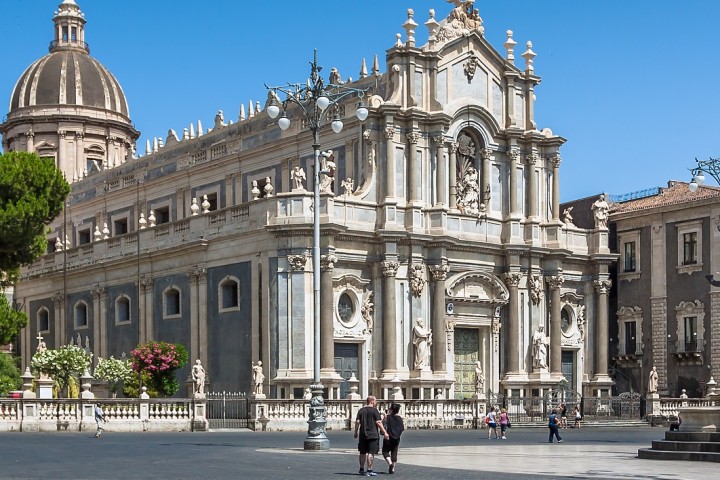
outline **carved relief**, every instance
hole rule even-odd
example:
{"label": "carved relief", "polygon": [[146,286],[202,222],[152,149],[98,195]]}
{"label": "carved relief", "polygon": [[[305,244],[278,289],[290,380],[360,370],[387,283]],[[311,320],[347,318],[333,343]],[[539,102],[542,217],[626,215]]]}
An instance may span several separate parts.
{"label": "carved relief", "polygon": [[447,18],[446,22],[437,33],[436,38],[438,43],[444,43],[456,38],[470,34],[473,31],[478,31],[482,36],[484,32],[483,22],[478,10],[474,8],[474,0],[450,0],[455,6]]}
{"label": "carved relief", "polygon": [[609,292],[612,285],[612,281],[610,280],[594,280],[593,283],[594,287],[598,293],[599,294],[607,295]]}
{"label": "carved relief", "polygon": [[522,274],[518,273],[505,273],[503,277],[507,286],[510,287],[517,287],[522,278]]}
{"label": "carved relief", "polygon": [[447,289],[447,295],[450,297],[470,302],[487,303],[497,304],[498,303],[507,303],[509,295],[508,291],[504,284],[493,275],[482,272],[467,272],[455,276],[450,280],[451,284]]}
{"label": "carved relief", "polygon": [[287,258],[293,272],[298,271],[304,271],[306,266],[307,258],[305,255],[288,255]]}
{"label": "carved relief", "polygon": [[532,304],[536,306],[540,304],[542,298],[543,290],[543,285],[542,278],[538,275],[534,275],[529,279],[528,286],[529,292]]}
{"label": "carved relief", "polygon": [[374,326],[374,319],[373,315],[374,311],[374,303],[372,303],[372,299],[374,294],[373,290],[369,290],[365,293],[363,303],[361,307],[361,315],[365,322],[366,326],[364,333],[372,333]]}
{"label": "carved relief", "polygon": [[446,320],[445,326],[446,328],[446,336],[447,350],[452,352],[452,348],[454,341],[454,336],[455,320]]}
{"label": "carved relief", "polygon": [[386,126],[384,133],[385,137],[388,141],[392,140],[395,134],[395,127],[393,126]]}
{"label": "carved relief", "polygon": [[420,263],[421,264],[413,264],[410,269],[410,286],[413,296],[418,297],[420,296],[423,290],[426,281],[424,278],[424,264]]}
{"label": "carved relief", "polygon": [[470,83],[474,77],[477,68],[480,64],[480,60],[475,54],[475,53],[471,51],[467,62],[463,63],[464,73]]}

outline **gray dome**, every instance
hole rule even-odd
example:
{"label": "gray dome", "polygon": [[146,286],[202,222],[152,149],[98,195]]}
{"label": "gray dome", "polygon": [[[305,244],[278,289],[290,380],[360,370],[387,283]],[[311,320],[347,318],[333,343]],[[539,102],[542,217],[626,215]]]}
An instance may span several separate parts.
{"label": "gray dome", "polygon": [[20,77],[11,96],[10,113],[17,109],[25,107],[71,105],[94,107],[115,112],[129,118],[129,109],[124,93],[118,81],[102,64],[83,51],[77,50],[58,50],[43,57],[32,64]]}

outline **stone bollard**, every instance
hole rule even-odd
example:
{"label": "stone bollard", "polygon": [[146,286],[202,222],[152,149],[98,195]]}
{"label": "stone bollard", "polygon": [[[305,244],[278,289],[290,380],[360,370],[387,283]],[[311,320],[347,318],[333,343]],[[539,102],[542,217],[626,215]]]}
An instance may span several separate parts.
{"label": "stone bollard", "polygon": [[36,394],[32,390],[32,386],[34,377],[30,371],[30,367],[26,367],[25,373],[21,377],[23,380],[23,389],[22,398],[25,399],[36,398]]}

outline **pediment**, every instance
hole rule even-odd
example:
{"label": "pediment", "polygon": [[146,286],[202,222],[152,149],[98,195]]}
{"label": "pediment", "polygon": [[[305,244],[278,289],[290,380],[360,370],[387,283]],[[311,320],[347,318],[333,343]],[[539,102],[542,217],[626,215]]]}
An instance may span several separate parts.
{"label": "pediment", "polygon": [[509,292],[503,283],[494,274],[478,271],[471,271],[462,273],[449,278],[446,290],[447,297],[455,302],[485,303],[488,304],[504,304],[508,302]]}

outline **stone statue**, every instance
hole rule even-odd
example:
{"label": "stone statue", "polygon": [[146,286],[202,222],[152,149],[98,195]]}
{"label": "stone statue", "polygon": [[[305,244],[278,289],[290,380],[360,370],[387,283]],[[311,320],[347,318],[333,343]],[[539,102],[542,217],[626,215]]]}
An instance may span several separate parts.
{"label": "stone statue", "polygon": [[341,185],[341,186],[344,190],[343,195],[346,196],[351,195],[353,191],[354,187],[354,182],[353,178],[349,177],[344,180],[342,180]]}
{"label": "stone statue", "polygon": [[253,384],[254,386],[253,395],[263,395],[263,387],[264,377],[262,365],[262,361],[258,361],[257,364],[253,364],[252,369]]}
{"label": "stone statue", "polygon": [[594,214],[595,218],[595,228],[607,228],[607,222],[609,210],[609,205],[605,199],[604,194],[601,194],[592,206],[592,210]]}
{"label": "stone statue", "polygon": [[533,275],[530,279],[530,294],[531,300],[534,305],[539,305],[543,291],[543,284],[541,279],[539,275]]}
{"label": "stone statue", "polygon": [[416,324],[413,329],[413,342],[415,349],[414,368],[420,370],[429,367],[429,348],[432,344],[432,333],[430,329],[425,328],[422,318],[416,318]]}
{"label": "stone statue", "polygon": [[574,207],[570,206],[563,211],[563,222],[567,225],[573,225],[573,218],[571,214],[572,211]]}
{"label": "stone statue", "polygon": [[648,385],[648,393],[657,393],[658,387],[658,374],[655,366],[653,366],[652,370],[650,373]]}
{"label": "stone statue", "polygon": [[479,395],[483,394],[485,387],[485,377],[482,366],[481,362],[477,360],[475,369],[476,375],[476,380],[475,393]]}
{"label": "stone statue", "polygon": [[544,326],[540,325],[536,331],[532,334],[533,356],[533,366],[537,369],[547,369],[547,348],[549,344],[549,339],[544,330]]}
{"label": "stone statue", "polygon": [[201,364],[201,360],[197,358],[195,365],[192,367],[191,374],[194,383],[194,387],[193,391],[196,396],[204,396],[205,380],[206,375],[205,370]]}
{"label": "stone statue", "polygon": [[303,168],[299,166],[295,166],[291,172],[291,178],[293,181],[293,190],[305,190],[304,182],[306,181],[306,176],[305,172]]}

